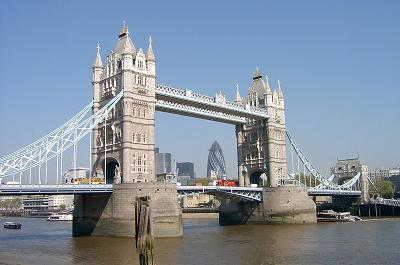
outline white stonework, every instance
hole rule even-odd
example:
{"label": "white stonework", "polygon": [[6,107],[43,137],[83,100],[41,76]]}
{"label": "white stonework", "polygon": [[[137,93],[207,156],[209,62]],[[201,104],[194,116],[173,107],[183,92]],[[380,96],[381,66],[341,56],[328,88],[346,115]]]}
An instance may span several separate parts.
{"label": "white stonework", "polygon": [[[109,52],[103,66],[98,46],[96,58],[93,67],[93,90],[94,112],[107,103],[109,99],[113,97],[123,89],[125,94],[114,110],[110,112],[105,124],[101,123],[93,130],[92,141],[92,151],[93,175],[100,178],[106,178],[108,183],[120,183],[147,182],[155,180],[154,156],[155,100],[155,67],[156,63],[150,38],[147,54],[144,53],[142,49],[136,50],[129,33],[128,28],[124,23],[121,29],[115,48]],[[104,173],[105,163],[108,169]],[[107,150],[103,150],[106,144]]]}
{"label": "white stonework", "polygon": [[[156,180],[154,135],[156,98],[155,96],[156,62],[152,47],[152,42],[150,37],[146,55],[141,48],[136,50],[129,33],[128,28],[124,23],[121,29],[115,48],[109,52],[105,60],[101,59],[99,45],[93,67],[93,111],[95,112],[123,89],[123,98],[109,114],[105,122],[101,123],[93,130],[92,139],[92,177],[105,178],[108,183],[124,183],[147,182]],[[257,70],[247,97],[242,99],[237,88],[235,100],[236,107],[241,105],[247,110],[258,108],[266,109],[271,118],[263,120],[255,120],[248,118],[246,124],[236,125],[238,156],[239,182],[240,186],[248,186],[255,184],[266,186],[277,186],[282,178],[286,177],[287,171],[286,160],[284,96],[278,82],[278,89],[272,92],[268,84],[268,80],[264,80],[258,69]],[[224,106],[231,103],[227,102],[225,97],[221,91],[213,98],[203,96],[218,106]],[[185,90],[185,97],[191,97],[198,94]]]}
{"label": "white stonework", "polygon": [[[248,119],[246,125],[236,125],[238,160],[238,164],[239,186],[249,186],[254,183],[260,186],[276,186],[280,184],[280,180],[286,178],[287,172],[285,133],[285,110],[283,93],[280,87],[280,83],[278,83],[278,89],[272,92],[267,79],[265,81],[257,67],[253,82],[246,98],[242,99],[242,104],[267,109],[270,118],[267,120],[254,120]],[[237,89],[237,100],[241,99]]]}

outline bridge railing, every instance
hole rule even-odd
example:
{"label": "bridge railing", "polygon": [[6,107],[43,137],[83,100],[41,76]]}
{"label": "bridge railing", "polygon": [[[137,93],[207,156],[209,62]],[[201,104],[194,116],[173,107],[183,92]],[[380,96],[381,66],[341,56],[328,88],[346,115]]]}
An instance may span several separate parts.
{"label": "bridge railing", "polygon": [[238,111],[245,114],[250,115],[261,118],[270,118],[266,109],[259,108],[248,105],[244,105],[233,102],[227,101],[223,95],[219,93],[216,97],[212,97],[205,95],[193,92],[190,90],[184,89],[180,89],[160,84],[156,84],[156,94],[164,95],[177,98],[183,99],[194,102],[199,103],[205,104],[210,106],[221,107],[234,111]]}

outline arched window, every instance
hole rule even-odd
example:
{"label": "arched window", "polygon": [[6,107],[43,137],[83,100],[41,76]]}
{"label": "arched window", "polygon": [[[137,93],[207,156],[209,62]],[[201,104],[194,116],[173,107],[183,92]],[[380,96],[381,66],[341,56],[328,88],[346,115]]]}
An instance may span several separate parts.
{"label": "arched window", "polygon": [[143,168],[142,172],[147,173],[147,158],[146,154],[143,154],[143,158],[142,163]]}
{"label": "arched window", "polygon": [[144,83],[143,76],[139,75],[138,78],[138,84],[140,85],[144,85]]}
{"label": "arched window", "polygon": [[137,170],[140,174],[142,171],[142,159],[139,155],[138,158],[137,162],[138,166],[138,170]]}
{"label": "arched window", "polygon": [[136,173],[137,171],[137,157],[136,153],[133,154],[132,169],[133,173]]}

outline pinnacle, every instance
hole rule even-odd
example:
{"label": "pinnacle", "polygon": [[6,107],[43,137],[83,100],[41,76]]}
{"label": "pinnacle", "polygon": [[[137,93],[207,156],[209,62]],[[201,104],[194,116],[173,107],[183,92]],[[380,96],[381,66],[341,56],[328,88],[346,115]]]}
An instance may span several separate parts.
{"label": "pinnacle", "polygon": [[149,44],[147,52],[147,55],[146,56],[148,61],[155,61],[155,58],[152,47],[152,39],[150,35],[149,40]]}
{"label": "pinnacle", "polygon": [[101,45],[97,44],[97,51],[95,61],[93,65],[95,67],[100,67],[102,66],[102,62],[100,54],[100,46]]}

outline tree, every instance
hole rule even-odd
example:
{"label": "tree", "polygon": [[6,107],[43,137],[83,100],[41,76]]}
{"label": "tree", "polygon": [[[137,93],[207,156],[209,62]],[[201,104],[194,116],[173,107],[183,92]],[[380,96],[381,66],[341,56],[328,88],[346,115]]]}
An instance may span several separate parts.
{"label": "tree", "polygon": [[207,186],[210,181],[213,181],[207,178],[195,178],[195,183],[200,183],[204,186]]}
{"label": "tree", "polygon": [[312,187],[314,186],[318,186],[320,183],[321,182],[314,177],[310,175],[305,175],[302,173],[298,174],[295,175],[295,179],[300,181],[303,184],[307,186],[310,186],[310,182]]}
{"label": "tree", "polygon": [[21,208],[22,204],[22,200],[19,198],[14,198],[10,199],[0,200],[0,208],[7,210],[16,210]]}
{"label": "tree", "polygon": [[386,180],[382,180],[378,182],[377,182],[375,186],[376,186],[378,194],[383,198],[390,199],[394,197],[395,189],[393,185],[390,181]]}

